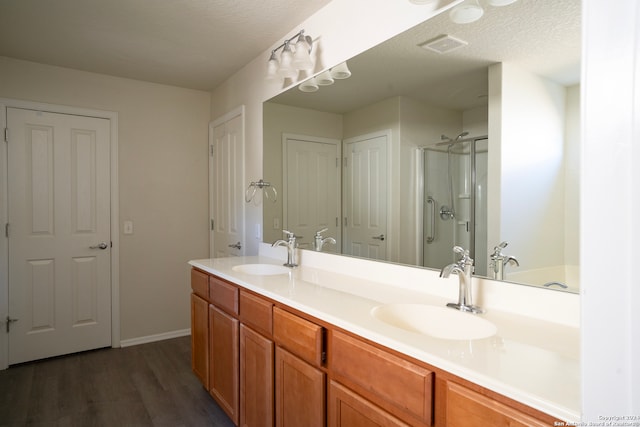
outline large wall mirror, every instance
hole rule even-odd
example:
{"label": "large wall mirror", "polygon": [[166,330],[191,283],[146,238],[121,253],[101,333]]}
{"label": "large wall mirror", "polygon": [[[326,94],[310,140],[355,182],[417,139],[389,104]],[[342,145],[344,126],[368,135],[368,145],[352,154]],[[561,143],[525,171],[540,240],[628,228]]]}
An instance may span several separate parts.
{"label": "large wall mirror", "polygon": [[[508,6],[492,7],[481,0],[485,13],[476,23],[454,24],[446,12],[347,61],[351,77],[302,91],[296,86],[264,103],[264,178],[278,189],[278,201],[264,200],[263,211],[264,240],[269,243],[281,238],[285,228],[300,236],[301,248],[438,269],[455,259],[451,248],[456,245],[469,249],[475,261],[475,275],[568,291],[578,292],[579,227],[580,55],[580,0],[520,0]],[[317,247],[316,232],[322,231],[322,248]]]}

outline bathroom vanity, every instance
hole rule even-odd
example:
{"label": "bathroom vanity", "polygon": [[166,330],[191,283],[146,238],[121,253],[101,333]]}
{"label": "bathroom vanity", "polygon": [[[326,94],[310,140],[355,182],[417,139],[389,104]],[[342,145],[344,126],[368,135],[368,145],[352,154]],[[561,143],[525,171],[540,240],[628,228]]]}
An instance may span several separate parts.
{"label": "bathroom vanity", "polygon": [[[407,307],[417,304],[438,308],[446,306],[447,298],[409,285],[386,283],[383,277],[375,281],[303,264],[295,269],[283,268],[281,260],[260,256],[191,260],[192,363],[195,374],[237,426],[363,426],[368,425],[401,426],[513,425],[534,426],[579,420],[578,328],[570,325],[545,321],[490,308],[481,320],[496,326],[486,337],[470,339],[436,337],[395,320],[375,315],[376,311],[389,306]],[[442,330],[450,330],[452,320],[442,321]],[[439,284],[448,289],[452,282],[441,279]],[[399,277],[399,281],[414,281],[409,277]],[[476,316],[447,309],[464,316]]]}

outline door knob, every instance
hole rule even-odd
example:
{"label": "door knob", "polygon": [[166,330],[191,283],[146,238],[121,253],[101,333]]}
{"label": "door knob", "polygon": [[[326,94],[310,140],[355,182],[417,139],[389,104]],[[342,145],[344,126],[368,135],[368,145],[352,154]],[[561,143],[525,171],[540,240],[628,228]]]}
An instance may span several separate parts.
{"label": "door knob", "polygon": [[385,238],[384,234],[380,234],[382,235],[376,236],[371,237],[376,240],[379,240],[384,241],[385,239]]}
{"label": "door knob", "polygon": [[90,249],[99,249],[103,250],[107,248],[108,246],[108,244],[104,242],[102,242],[94,246],[90,246]]}
{"label": "door knob", "polygon": [[241,250],[241,241],[240,243],[239,241],[235,244],[228,245],[228,247],[233,248],[237,248],[235,249]]}

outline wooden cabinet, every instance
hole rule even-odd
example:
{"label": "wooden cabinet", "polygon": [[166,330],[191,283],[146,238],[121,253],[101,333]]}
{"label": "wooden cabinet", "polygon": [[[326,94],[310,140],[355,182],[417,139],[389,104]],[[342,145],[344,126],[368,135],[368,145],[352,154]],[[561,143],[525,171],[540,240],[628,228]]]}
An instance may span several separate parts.
{"label": "wooden cabinet", "polygon": [[274,425],[274,342],[241,323],[240,329],[240,421],[242,427],[270,427]]}
{"label": "wooden cabinet", "polygon": [[273,335],[277,344],[276,351],[275,382],[276,404],[276,426],[281,427],[312,426],[325,426],[325,407],[326,385],[325,374],[321,368],[324,358],[323,327],[280,308],[273,307]]}
{"label": "wooden cabinet", "polygon": [[240,422],[242,427],[272,427],[275,421],[274,412],[275,399],[274,394],[274,344],[272,340],[272,310],[273,304],[269,301],[241,289],[240,295]]}
{"label": "wooden cabinet", "polygon": [[300,426],[311,427],[325,427],[325,374],[319,369],[302,360],[281,347],[276,347],[275,383],[276,403],[276,427],[296,427]]}
{"label": "wooden cabinet", "polygon": [[209,305],[209,341],[210,345],[209,392],[236,425],[238,424],[239,416],[239,320],[226,313],[213,305]]}
{"label": "wooden cabinet", "polygon": [[475,425],[508,426],[552,426],[556,420],[541,412],[446,372],[435,368],[347,332],[298,311],[274,302],[218,277],[193,269],[191,275],[193,292],[191,296],[192,370],[235,424],[245,427],[324,427],[396,427],[400,426],[439,427],[453,427]]}
{"label": "wooden cabinet", "polygon": [[209,389],[209,348],[208,325],[208,302],[194,293],[191,293],[191,343],[192,351],[191,358],[192,370],[207,390]]}

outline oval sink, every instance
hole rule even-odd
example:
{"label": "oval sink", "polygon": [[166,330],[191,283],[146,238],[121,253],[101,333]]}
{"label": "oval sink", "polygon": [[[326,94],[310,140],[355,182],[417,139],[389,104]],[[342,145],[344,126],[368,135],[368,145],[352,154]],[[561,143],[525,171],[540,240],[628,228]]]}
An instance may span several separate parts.
{"label": "oval sink", "polygon": [[286,274],[290,272],[290,269],[281,265],[271,264],[244,264],[242,265],[233,266],[232,269],[237,272],[253,275],[273,275]]}
{"label": "oval sink", "polygon": [[371,312],[372,316],[392,326],[409,331],[444,339],[459,340],[472,340],[485,338],[495,335],[497,331],[496,325],[487,320],[472,314],[445,307],[440,307],[423,304],[390,304],[373,308]]}

